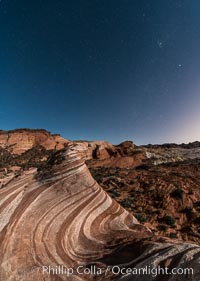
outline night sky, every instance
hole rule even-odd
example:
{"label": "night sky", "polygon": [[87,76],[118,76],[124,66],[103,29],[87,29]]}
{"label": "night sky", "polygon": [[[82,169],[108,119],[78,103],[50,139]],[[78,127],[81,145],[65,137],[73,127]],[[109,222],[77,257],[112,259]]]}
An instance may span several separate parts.
{"label": "night sky", "polygon": [[5,130],[17,128],[44,128],[54,133],[59,133],[68,139],[107,140],[116,144],[129,138],[138,144],[173,142],[179,143],[200,140],[200,0],[194,0],[75,0],[0,0],[0,128]]}

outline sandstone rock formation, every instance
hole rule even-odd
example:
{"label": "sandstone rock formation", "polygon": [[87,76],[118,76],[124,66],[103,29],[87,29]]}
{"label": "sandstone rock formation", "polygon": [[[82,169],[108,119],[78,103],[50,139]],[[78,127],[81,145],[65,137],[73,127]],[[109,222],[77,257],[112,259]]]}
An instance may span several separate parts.
{"label": "sandstone rock formation", "polygon": [[[49,160],[47,164],[39,170],[31,169],[16,178],[11,179],[0,191],[0,280],[11,281],[33,281],[96,280],[172,280],[199,280],[200,272],[199,264],[200,246],[174,241],[165,241],[160,238],[154,237],[149,229],[139,224],[137,220],[114,200],[108,196],[92,177],[84,162],[87,155],[87,148],[83,143],[75,144],[71,143],[64,150],[56,152]],[[111,269],[115,264],[122,268],[139,268],[147,266],[154,267],[160,266],[190,268],[194,269],[192,277],[187,275],[169,275],[153,277],[152,275],[135,275],[129,274],[123,275],[114,273]],[[54,268],[60,265],[73,269],[73,274],[68,276],[61,274],[50,274],[46,271],[42,272],[42,266],[50,266]],[[79,272],[94,266],[102,269],[100,273],[96,275]],[[76,270],[78,266],[83,266],[80,271]]]}
{"label": "sandstone rock formation", "polygon": [[117,150],[116,150],[115,146],[110,143],[106,141],[80,141],[82,142],[77,141],[77,143],[80,143],[86,146],[87,147],[86,154],[86,158],[89,159],[95,159],[102,160],[107,159],[117,154]]}
{"label": "sandstone rock formation", "polygon": [[149,159],[152,164],[157,165],[164,163],[181,162],[186,161],[192,159],[200,159],[200,144],[199,141],[187,144],[180,144],[182,145],[174,144],[153,145],[142,146],[145,149],[147,158]]}
{"label": "sandstone rock formation", "polygon": [[[4,162],[8,166],[16,165],[26,167],[38,167],[44,159],[45,162],[51,151],[61,149],[70,141],[58,135],[53,135],[48,131],[41,129],[17,129],[10,131],[4,131],[0,130],[0,167],[4,167]],[[80,143],[87,146],[87,160],[94,160],[92,165],[98,167],[104,166],[115,167],[134,167],[141,163],[143,159],[147,159],[145,151],[140,149],[136,150],[132,141],[126,141],[118,145],[113,145],[106,141],[75,141],[76,143]]]}
{"label": "sandstone rock formation", "polygon": [[84,143],[88,146],[87,159],[89,160],[93,160],[88,162],[88,165],[94,167],[108,167],[129,168],[134,167],[141,164],[143,161],[147,159],[146,153],[144,149],[140,148],[136,148],[132,141],[127,141],[123,142],[118,145],[113,145],[108,142],[102,141],[94,141],[92,142],[86,142]]}
{"label": "sandstone rock formation", "polygon": [[16,154],[20,154],[34,147],[35,146],[39,145],[43,147],[47,150],[57,149],[62,149],[64,146],[68,141],[57,134],[53,135],[49,132],[45,130],[41,129],[34,129],[36,130],[30,129],[15,129],[17,130],[7,131],[0,131],[0,147],[5,148],[7,148],[11,153]]}
{"label": "sandstone rock formation", "polygon": [[108,194],[135,216],[142,224],[146,225],[155,233],[160,236],[176,238],[189,242],[200,244],[200,195],[199,191],[200,181],[200,160],[196,159],[195,160],[157,165],[141,165],[135,168],[128,169],[107,167],[89,167],[93,176]]}

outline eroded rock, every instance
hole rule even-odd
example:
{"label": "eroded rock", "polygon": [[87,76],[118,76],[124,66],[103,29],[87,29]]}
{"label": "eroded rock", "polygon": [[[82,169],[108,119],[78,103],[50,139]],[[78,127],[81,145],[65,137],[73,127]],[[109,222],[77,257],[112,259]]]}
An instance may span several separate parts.
{"label": "eroded rock", "polygon": [[[190,280],[188,276],[184,275],[174,277],[173,275],[159,276],[155,279],[152,275],[135,276],[129,273],[126,277],[106,269],[116,266],[127,268],[151,266],[186,267],[193,267],[193,280],[199,280],[199,265],[200,247],[196,245],[174,240],[168,240],[155,237],[148,228],[138,223],[137,219],[124,209],[103,190],[92,177],[85,163],[88,148],[83,144],[71,144],[67,147],[50,158],[49,162],[39,170],[32,169],[13,179],[4,188],[0,189],[0,280],[13,281],[30,281],[35,280],[39,281],[72,280],[141,280]],[[50,274],[46,271],[42,273],[42,266],[49,266],[53,268],[62,265],[69,269],[74,269],[74,274],[67,276],[60,274]],[[75,270],[81,265],[83,270],[94,265],[102,270],[101,274],[81,274]]]}

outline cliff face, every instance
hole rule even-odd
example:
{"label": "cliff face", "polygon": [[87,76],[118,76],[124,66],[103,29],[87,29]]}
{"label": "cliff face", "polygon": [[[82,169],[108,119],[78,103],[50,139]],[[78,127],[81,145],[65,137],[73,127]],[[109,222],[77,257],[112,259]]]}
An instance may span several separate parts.
{"label": "cliff face", "polygon": [[[19,155],[26,151],[31,149],[36,146],[41,146],[47,150],[59,150],[63,148],[70,141],[66,139],[57,134],[53,134],[43,129],[15,129],[17,130],[6,131],[0,130],[0,148],[6,148],[10,153]],[[89,159],[103,160],[113,158],[118,158],[124,156],[132,156],[134,149],[134,145],[131,141],[127,141],[120,144],[116,146],[106,141],[75,141],[75,143],[80,143],[87,146],[86,158]]]}
{"label": "cliff face", "polygon": [[[92,177],[87,167],[84,163],[87,155],[87,145],[70,143],[64,150],[56,152],[40,170],[33,169],[23,172],[21,176],[10,179],[0,191],[0,280],[13,281],[30,281],[34,280],[41,281],[62,281],[100,280],[147,280],[147,275],[136,275],[128,274],[124,276],[112,272],[111,268],[115,265],[125,268],[140,268],[149,265],[153,266],[180,267],[193,267],[192,280],[199,280],[200,271],[198,261],[200,249],[197,245],[187,244],[176,241],[169,241],[155,237],[148,228],[139,224],[136,218],[124,209],[114,200],[106,194],[101,187]],[[48,266],[55,269],[58,265],[62,265],[68,269],[73,269],[73,273],[67,277],[61,274],[49,274],[48,270],[43,270],[42,266]],[[173,275],[166,275],[163,279],[163,275],[157,276],[156,280],[188,280],[188,276],[182,274],[175,279]],[[83,271],[93,266],[101,269],[99,274],[87,274]],[[148,274],[148,280],[155,280],[154,276]],[[78,265],[82,268],[77,271]]]}
{"label": "cliff face", "polygon": [[[70,141],[63,138],[59,135],[53,135],[46,130],[19,129],[11,131],[0,131],[0,168],[5,164],[11,166],[15,165],[31,167],[32,166],[37,167],[42,161],[47,159],[51,150],[59,150],[65,147],[65,145]],[[92,165],[96,167],[108,166],[113,167],[134,167],[141,163],[143,159],[147,158],[144,150],[138,153],[131,141],[124,142],[117,146],[105,141],[75,141],[75,143],[79,143],[85,145],[87,148],[86,156],[87,160],[93,160]],[[33,157],[35,161],[31,161]]]}
{"label": "cliff face", "polygon": [[32,148],[39,145],[43,147],[47,150],[59,149],[63,149],[64,145],[69,141],[65,139],[58,135],[53,135],[49,132],[45,130],[39,130],[41,129],[36,130],[26,129],[16,129],[18,130],[8,131],[0,131],[0,147],[5,148],[10,152],[13,154],[15,154],[19,155]]}
{"label": "cliff face", "polygon": [[87,146],[88,146],[87,159],[91,161],[87,162],[88,166],[95,167],[102,167],[125,168],[131,168],[135,167],[139,165],[145,160],[147,159],[146,152],[143,148],[136,148],[132,141],[127,141],[123,142],[118,145],[113,145],[107,142],[101,141],[97,142],[93,141],[95,142],[86,142]]}

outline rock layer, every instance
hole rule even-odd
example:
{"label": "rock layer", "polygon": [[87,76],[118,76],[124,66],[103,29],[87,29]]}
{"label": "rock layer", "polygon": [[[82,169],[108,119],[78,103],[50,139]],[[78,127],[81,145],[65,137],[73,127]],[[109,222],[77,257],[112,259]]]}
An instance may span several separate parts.
{"label": "rock layer", "polygon": [[41,129],[16,129],[18,130],[6,131],[0,131],[0,147],[5,148],[7,148],[11,153],[16,154],[20,154],[34,147],[35,146],[39,145],[43,147],[47,150],[57,149],[62,149],[64,146],[68,141],[57,134],[53,135],[49,132],[45,130]]}
{"label": "rock layer", "polygon": [[[20,176],[9,181],[0,191],[0,280],[13,281],[30,281],[34,280],[41,281],[70,280],[157,280],[191,280],[190,276],[159,276],[155,279],[152,275],[131,275],[123,276],[119,274],[114,274],[111,270],[106,270],[108,266],[118,265],[126,268],[165,265],[169,267],[192,267],[194,271],[193,280],[197,280],[200,274],[199,267],[200,248],[196,245],[174,241],[163,241],[159,238],[154,237],[149,229],[139,224],[137,220],[114,200],[108,196],[92,177],[85,163],[88,148],[83,144],[71,144],[63,150],[56,152],[48,162],[41,170],[31,169]],[[55,275],[42,271],[42,266],[50,266],[54,268],[59,265],[74,269],[74,274],[67,277],[61,274]],[[78,274],[75,269],[81,265],[86,268],[92,264],[102,269],[101,275],[85,274]]]}
{"label": "rock layer", "polygon": [[[38,167],[44,159],[45,162],[50,151],[59,150],[65,147],[69,140],[65,139],[57,134],[53,134],[43,129],[15,129],[17,130],[5,131],[0,130],[0,167],[17,165],[21,166]],[[134,167],[141,164],[142,160],[147,158],[144,150],[138,154],[132,141],[126,141],[118,145],[113,145],[106,141],[76,141],[74,142],[87,147],[86,160],[93,160],[92,165],[98,167],[106,166],[111,167]],[[43,150],[43,157],[41,157],[40,150]]]}

